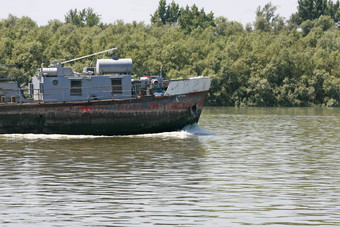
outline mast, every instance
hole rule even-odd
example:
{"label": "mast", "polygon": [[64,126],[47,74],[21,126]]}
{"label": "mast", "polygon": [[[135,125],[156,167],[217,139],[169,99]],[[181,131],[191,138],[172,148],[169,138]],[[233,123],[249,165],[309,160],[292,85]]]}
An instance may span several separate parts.
{"label": "mast", "polygon": [[105,50],[100,52],[84,56],[70,60],[65,61],[60,63],[61,65],[72,62],[86,58],[98,55],[100,54],[109,52],[111,55],[113,51],[116,50],[117,50],[117,48],[113,48],[111,49]]}

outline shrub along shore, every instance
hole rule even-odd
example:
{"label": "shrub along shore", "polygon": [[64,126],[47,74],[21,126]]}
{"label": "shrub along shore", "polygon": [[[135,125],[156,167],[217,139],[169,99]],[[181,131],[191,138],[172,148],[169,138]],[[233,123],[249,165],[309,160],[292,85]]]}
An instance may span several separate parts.
{"label": "shrub along shore", "polygon": [[[0,64],[16,64],[20,71],[14,67],[0,66],[0,77],[14,76],[22,84],[27,83],[42,63],[49,65],[52,60],[63,61],[118,46],[115,56],[133,58],[135,76],[160,74],[160,68],[164,78],[184,78],[202,75],[212,77],[213,81],[208,98],[208,105],[243,106],[311,106],[318,105],[335,107],[340,105],[340,43],[339,2],[323,1],[327,3],[319,13],[307,13],[315,10],[304,7],[309,1],[320,2],[316,0],[299,1],[298,11],[287,20],[276,14],[276,7],[269,3],[254,12],[255,22],[246,25],[220,17],[215,17],[213,12],[208,13],[194,6],[181,7],[174,2],[167,4],[165,0],[161,0],[157,10],[151,17],[151,23],[138,22],[128,23],[117,21],[112,24],[103,24],[100,20],[100,16],[91,9],[71,10],[65,14],[65,21],[52,20],[45,26],[38,26],[31,18],[9,15],[7,19],[0,20]],[[71,64],[74,70],[81,71],[84,64],[91,64],[92,58]]]}

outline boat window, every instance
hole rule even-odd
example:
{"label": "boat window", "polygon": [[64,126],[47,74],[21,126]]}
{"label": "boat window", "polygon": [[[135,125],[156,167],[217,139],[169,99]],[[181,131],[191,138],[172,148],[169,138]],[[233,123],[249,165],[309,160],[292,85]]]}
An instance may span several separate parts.
{"label": "boat window", "polygon": [[70,95],[73,96],[81,96],[82,94],[81,80],[71,80],[71,84]]}
{"label": "boat window", "polygon": [[112,94],[121,94],[122,92],[122,78],[112,78],[111,80],[112,90]]}
{"label": "boat window", "polygon": [[34,94],[34,85],[31,83],[29,83],[29,94],[32,95]]}
{"label": "boat window", "polygon": [[39,83],[39,93],[43,94],[44,92],[44,84],[43,83]]}

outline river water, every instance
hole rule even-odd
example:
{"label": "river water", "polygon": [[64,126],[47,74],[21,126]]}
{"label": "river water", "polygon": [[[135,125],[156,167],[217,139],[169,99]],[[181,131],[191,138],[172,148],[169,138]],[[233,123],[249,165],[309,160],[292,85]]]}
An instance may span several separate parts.
{"label": "river water", "polygon": [[340,109],[312,108],[240,108],[206,107],[198,125],[188,127],[178,132],[118,137],[106,137],[51,135],[0,135],[0,226],[166,226],[242,226],[246,225],[261,226],[340,226]]}

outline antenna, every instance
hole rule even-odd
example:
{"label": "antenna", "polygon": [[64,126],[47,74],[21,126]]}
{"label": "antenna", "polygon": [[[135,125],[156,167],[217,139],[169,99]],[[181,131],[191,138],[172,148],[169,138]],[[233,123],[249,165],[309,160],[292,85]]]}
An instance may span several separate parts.
{"label": "antenna", "polygon": [[62,65],[68,63],[72,62],[86,58],[90,57],[104,53],[105,53],[109,52],[111,55],[114,50],[117,50],[117,48],[114,48],[106,50],[96,53],[92,54],[85,56],[84,56],[70,60],[59,63],[62,64]]}

